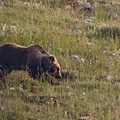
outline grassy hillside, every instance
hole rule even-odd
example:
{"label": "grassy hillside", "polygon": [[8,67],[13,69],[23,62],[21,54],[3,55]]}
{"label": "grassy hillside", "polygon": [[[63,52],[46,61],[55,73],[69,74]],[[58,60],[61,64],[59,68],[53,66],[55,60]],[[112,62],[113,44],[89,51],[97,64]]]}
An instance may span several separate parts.
{"label": "grassy hillside", "polygon": [[34,80],[28,76],[27,72],[19,71],[14,71],[6,77],[8,87],[5,90],[3,83],[0,81],[0,120],[71,120],[119,120],[120,118],[120,4],[119,0],[93,0],[86,2],[83,0],[12,0],[0,0],[0,45],[11,42],[26,46],[33,44],[39,44],[50,53],[56,56],[61,66],[63,77],[61,80],[56,79],[50,76],[46,79],[43,75],[40,79]]}

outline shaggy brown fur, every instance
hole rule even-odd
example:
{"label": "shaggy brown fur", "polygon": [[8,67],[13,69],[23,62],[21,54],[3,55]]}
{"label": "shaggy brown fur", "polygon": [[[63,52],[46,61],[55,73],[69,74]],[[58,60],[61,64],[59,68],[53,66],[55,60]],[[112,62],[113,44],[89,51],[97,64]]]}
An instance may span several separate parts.
{"label": "shaggy brown fur", "polygon": [[3,72],[6,73],[6,72],[9,73],[13,70],[26,70],[28,71],[30,76],[35,79],[35,78],[40,77],[43,73],[47,72],[54,76],[58,78],[60,78],[62,77],[60,71],[60,66],[55,57],[44,50],[41,46],[37,45],[33,45],[26,47],[11,43],[12,44],[5,44],[1,46],[0,47],[0,66],[2,66]]}

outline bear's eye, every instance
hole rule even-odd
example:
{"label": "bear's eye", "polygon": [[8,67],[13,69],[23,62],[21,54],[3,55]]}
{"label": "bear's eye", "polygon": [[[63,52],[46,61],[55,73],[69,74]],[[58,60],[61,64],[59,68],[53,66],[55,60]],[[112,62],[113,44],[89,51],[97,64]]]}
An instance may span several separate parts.
{"label": "bear's eye", "polygon": [[59,71],[59,68],[57,68],[57,71]]}

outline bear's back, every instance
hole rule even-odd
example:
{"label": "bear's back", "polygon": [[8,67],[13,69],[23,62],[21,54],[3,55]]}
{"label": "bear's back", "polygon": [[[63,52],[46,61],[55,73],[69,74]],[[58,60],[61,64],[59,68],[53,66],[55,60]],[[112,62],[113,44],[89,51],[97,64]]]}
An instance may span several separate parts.
{"label": "bear's back", "polygon": [[11,43],[7,43],[9,44],[5,44],[1,46],[0,47],[0,65],[5,66],[7,68],[12,69],[12,66],[14,69],[17,65],[19,68],[20,65],[18,64],[25,64],[27,60],[27,53],[28,55],[27,47],[16,45],[18,44]]}
{"label": "bear's back", "polygon": [[43,56],[49,56],[49,53],[44,50],[40,45],[30,45],[32,46],[28,46],[28,48],[27,48],[30,55],[42,57]]}
{"label": "bear's back", "polygon": [[14,51],[15,53],[15,50],[21,51],[26,49],[28,47],[21,46],[14,43],[10,43],[2,45],[0,47],[0,52],[4,52],[3,53],[5,52],[10,53]]}
{"label": "bear's back", "polygon": [[28,53],[27,48],[28,47],[20,46],[15,44],[9,43],[10,44],[5,44],[1,46],[0,47],[0,57],[4,59],[6,58],[9,59],[13,57],[14,59],[15,55],[17,59],[17,56],[21,56],[21,57],[26,54]]}
{"label": "bear's back", "polygon": [[28,47],[29,50],[38,51],[42,53],[43,54],[49,54],[39,45],[32,45]]}

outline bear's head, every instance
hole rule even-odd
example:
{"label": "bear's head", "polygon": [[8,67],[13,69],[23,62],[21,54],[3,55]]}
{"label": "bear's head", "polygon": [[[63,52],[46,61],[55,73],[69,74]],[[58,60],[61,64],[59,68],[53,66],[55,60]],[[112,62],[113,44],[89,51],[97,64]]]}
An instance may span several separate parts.
{"label": "bear's head", "polygon": [[48,71],[48,73],[57,78],[62,78],[61,72],[60,71],[61,69],[59,63],[58,63],[56,58],[52,55],[48,56],[43,56],[42,61],[42,65],[43,71],[46,71],[44,72]]}

